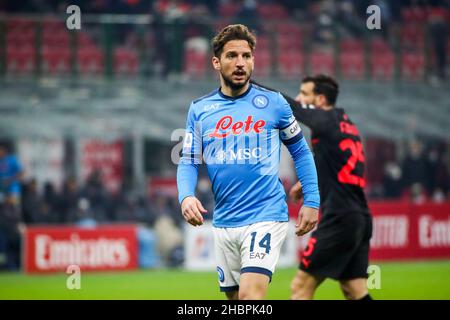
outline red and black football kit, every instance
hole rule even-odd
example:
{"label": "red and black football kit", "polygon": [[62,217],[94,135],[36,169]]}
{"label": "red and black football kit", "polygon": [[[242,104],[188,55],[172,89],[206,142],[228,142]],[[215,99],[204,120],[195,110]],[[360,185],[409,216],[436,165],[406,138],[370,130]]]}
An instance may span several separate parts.
{"label": "red and black football kit", "polygon": [[321,198],[321,214],[317,229],[312,233],[307,246],[302,255],[299,268],[313,275],[341,280],[367,277],[368,260],[370,243],[372,232],[372,219],[363,189],[366,183],[364,178],[365,158],[360,136],[357,128],[342,108],[334,108],[328,111],[322,110],[309,105],[302,105],[288,96],[283,95],[290,105],[297,120],[311,129],[311,139],[315,162],[318,173],[319,187]]}

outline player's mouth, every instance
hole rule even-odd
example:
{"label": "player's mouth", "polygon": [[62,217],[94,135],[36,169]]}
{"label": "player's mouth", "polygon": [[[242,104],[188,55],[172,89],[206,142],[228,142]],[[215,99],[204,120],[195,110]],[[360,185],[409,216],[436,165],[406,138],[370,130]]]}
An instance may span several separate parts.
{"label": "player's mouth", "polygon": [[233,74],[232,75],[234,79],[240,81],[240,80],[244,80],[245,79],[246,73],[244,70],[240,70],[233,72]]}

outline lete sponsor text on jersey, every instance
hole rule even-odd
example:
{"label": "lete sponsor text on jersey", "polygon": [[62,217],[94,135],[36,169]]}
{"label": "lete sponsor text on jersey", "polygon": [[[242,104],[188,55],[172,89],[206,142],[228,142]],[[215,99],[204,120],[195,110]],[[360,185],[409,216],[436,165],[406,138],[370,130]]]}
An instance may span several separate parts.
{"label": "lete sponsor text on jersey", "polygon": [[213,133],[209,134],[210,137],[214,137],[220,139],[225,138],[231,134],[235,135],[245,134],[254,132],[259,134],[263,132],[266,121],[264,120],[259,120],[253,121],[253,116],[249,115],[245,121],[238,121],[234,122],[233,116],[224,116],[216,123],[215,129]]}

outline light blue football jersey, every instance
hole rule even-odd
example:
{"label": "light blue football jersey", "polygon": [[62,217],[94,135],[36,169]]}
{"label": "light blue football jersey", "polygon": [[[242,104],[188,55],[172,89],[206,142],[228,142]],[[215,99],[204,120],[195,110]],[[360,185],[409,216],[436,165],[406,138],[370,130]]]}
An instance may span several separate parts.
{"label": "light blue football jersey", "polygon": [[234,97],[225,96],[219,89],[191,103],[187,118],[186,133],[183,146],[183,155],[178,166],[177,179],[180,204],[186,196],[194,196],[199,164],[205,162],[211,180],[215,203],[213,225],[217,227],[238,227],[262,221],[289,221],[288,212],[284,188],[278,176],[280,159],[281,141],[287,146],[294,159],[298,176],[302,184],[306,206],[318,208],[320,200],[317,184],[317,173],[311,153],[298,124],[287,101],[277,92],[267,90],[255,85],[250,84],[248,90],[240,96]]}

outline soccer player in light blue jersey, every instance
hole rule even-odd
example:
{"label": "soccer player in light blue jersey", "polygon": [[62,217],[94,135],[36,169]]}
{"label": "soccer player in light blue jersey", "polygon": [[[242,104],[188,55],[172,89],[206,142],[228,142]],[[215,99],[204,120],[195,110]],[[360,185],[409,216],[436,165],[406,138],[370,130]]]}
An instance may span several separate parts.
{"label": "soccer player in light blue jersey", "polygon": [[223,29],[212,41],[214,56],[211,63],[220,76],[220,87],[209,94],[192,102],[188,113],[186,133],[183,146],[183,156],[178,167],[177,182],[182,214],[185,220],[193,226],[200,226],[203,222],[202,213],[207,212],[195,195],[199,165],[204,159],[211,180],[215,201],[213,221],[215,251],[220,288],[229,299],[264,299],[279,256],[281,247],[286,237],[289,217],[284,189],[278,177],[281,142],[286,145],[293,158],[298,177],[303,187],[304,205],[300,210],[295,233],[300,236],[312,230],[317,223],[320,201],[315,164],[309,148],[287,102],[279,93],[267,90],[249,83],[254,66],[255,37],[244,25],[230,25]]}
{"label": "soccer player in light blue jersey", "polygon": [[23,176],[23,171],[22,166],[18,158],[14,155],[9,154],[7,149],[5,145],[0,145],[0,193],[2,193],[5,198],[5,202],[17,207],[19,205],[21,189],[20,182]]}

